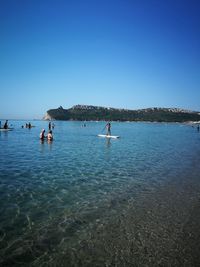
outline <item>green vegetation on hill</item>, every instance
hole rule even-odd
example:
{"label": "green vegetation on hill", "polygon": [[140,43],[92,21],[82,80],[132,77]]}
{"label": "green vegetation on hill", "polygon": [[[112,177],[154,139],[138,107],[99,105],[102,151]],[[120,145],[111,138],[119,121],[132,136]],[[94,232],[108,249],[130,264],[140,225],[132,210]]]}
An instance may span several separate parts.
{"label": "green vegetation on hill", "polygon": [[91,120],[98,121],[104,120],[109,121],[140,121],[161,122],[179,122],[196,121],[200,121],[200,113],[196,112],[187,111],[179,109],[156,108],[152,108],[137,110],[131,110],[119,109],[107,108],[91,106],[84,106],[78,105],[68,109],[63,109],[61,106],[57,109],[51,109],[47,111],[47,115],[43,119],[67,120],[74,120],[87,121]]}

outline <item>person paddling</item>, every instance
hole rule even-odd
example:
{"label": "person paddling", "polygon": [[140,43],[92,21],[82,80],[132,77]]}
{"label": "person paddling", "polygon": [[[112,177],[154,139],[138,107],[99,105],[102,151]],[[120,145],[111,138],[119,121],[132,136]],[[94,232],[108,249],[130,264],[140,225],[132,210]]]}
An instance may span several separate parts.
{"label": "person paddling", "polygon": [[106,124],[107,132],[107,134],[105,134],[110,136],[111,134],[111,123],[110,122]]}

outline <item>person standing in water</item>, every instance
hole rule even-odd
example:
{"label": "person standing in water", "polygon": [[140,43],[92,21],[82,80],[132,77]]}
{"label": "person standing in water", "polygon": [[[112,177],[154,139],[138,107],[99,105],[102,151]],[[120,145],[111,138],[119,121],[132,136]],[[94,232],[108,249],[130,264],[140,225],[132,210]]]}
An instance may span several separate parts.
{"label": "person standing in water", "polygon": [[53,140],[53,136],[52,131],[51,129],[48,133],[47,137],[48,141],[52,141]]}
{"label": "person standing in water", "polygon": [[45,135],[45,130],[44,128],[40,134],[40,139],[43,140],[44,140],[46,136]]}
{"label": "person standing in water", "polygon": [[51,129],[51,122],[49,122],[49,127],[48,125],[49,128],[49,132]]}
{"label": "person standing in water", "polygon": [[107,134],[105,134],[110,136],[111,134],[111,123],[110,122],[106,124],[107,132]]}
{"label": "person standing in water", "polygon": [[3,128],[6,129],[8,129],[8,120],[6,120],[6,121]]}

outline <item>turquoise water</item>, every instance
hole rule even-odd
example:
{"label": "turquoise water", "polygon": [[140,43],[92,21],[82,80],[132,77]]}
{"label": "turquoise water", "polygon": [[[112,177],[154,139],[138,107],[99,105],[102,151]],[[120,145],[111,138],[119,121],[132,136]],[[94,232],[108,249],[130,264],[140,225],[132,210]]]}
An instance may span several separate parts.
{"label": "turquoise water", "polygon": [[180,176],[187,172],[193,172],[194,162],[200,160],[200,134],[190,126],[179,124],[149,123],[112,123],[112,135],[120,135],[120,139],[108,139],[97,137],[97,134],[102,133],[105,123],[101,122],[87,122],[86,127],[82,127],[83,122],[55,122],[54,141],[49,143],[45,140],[42,144],[38,137],[42,128],[48,129],[48,123],[43,121],[32,121],[36,127],[31,129],[21,128],[23,121],[12,121],[14,130],[10,132],[0,132],[0,233],[0,262],[7,266],[29,264],[41,266],[46,262],[47,266],[52,262],[52,266],[56,266],[56,259],[61,257],[68,247],[76,246],[82,237],[90,234],[91,228],[100,222],[109,223],[122,207],[125,209],[126,202],[131,198],[138,198]]}

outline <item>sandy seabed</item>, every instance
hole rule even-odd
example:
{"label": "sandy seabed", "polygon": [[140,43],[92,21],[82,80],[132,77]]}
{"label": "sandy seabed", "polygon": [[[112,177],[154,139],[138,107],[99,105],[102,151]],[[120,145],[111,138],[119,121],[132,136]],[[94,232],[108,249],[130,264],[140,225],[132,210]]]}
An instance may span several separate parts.
{"label": "sandy seabed", "polygon": [[198,162],[194,162],[194,168],[192,173],[186,173],[179,177],[174,177],[166,183],[159,186],[151,190],[147,189],[146,193],[132,197],[129,191],[128,198],[121,196],[114,198],[110,203],[110,208],[113,214],[111,220],[97,220],[95,224],[87,229],[85,232],[80,233],[79,242],[72,247],[68,247],[64,254],[62,259],[56,258],[56,262],[61,266],[79,266],[159,266],[184,266],[191,267],[200,266],[200,175]]}
{"label": "sandy seabed", "polygon": [[114,193],[107,206],[107,210],[102,212],[100,219],[94,219],[87,216],[94,216],[87,214],[77,220],[72,220],[62,224],[58,221],[48,227],[48,231],[44,229],[37,235],[33,235],[31,240],[30,236],[22,242],[7,248],[1,258],[1,266],[92,266],[116,266],[120,267],[133,266],[185,266],[190,267],[200,266],[200,179],[199,168],[194,167],[194,171],[179,177],[174,177],[163,184],[149,188],[141,194],[139,193],[133,196],[131,188],[122,194],[114,196]]}

